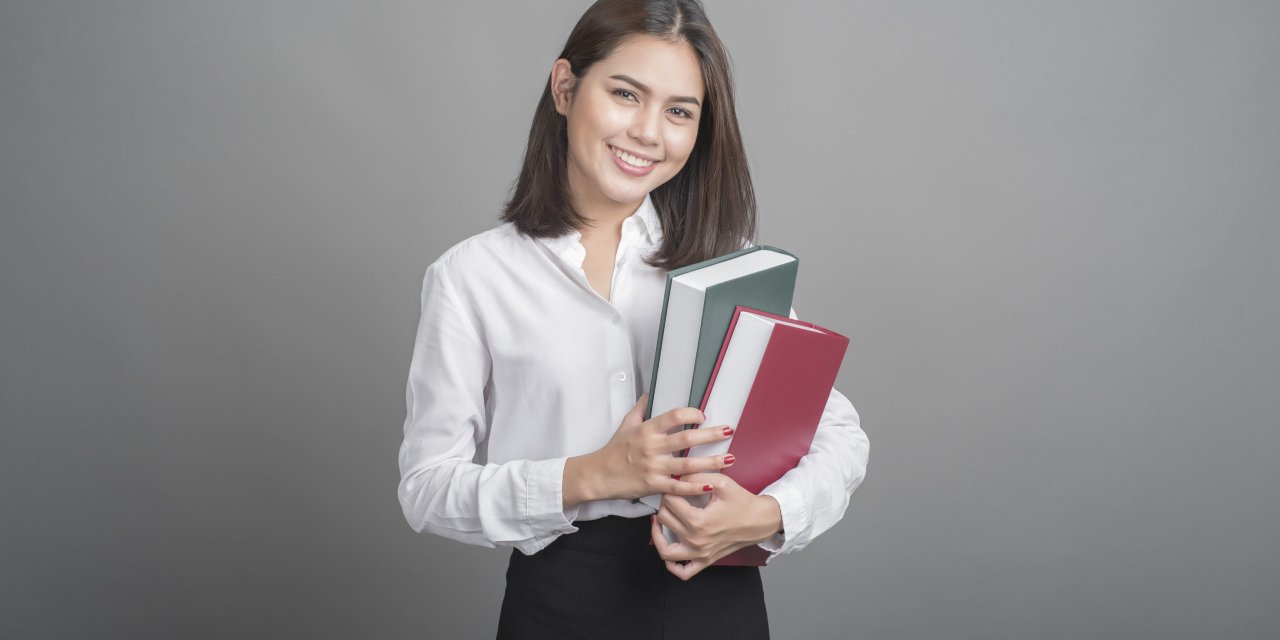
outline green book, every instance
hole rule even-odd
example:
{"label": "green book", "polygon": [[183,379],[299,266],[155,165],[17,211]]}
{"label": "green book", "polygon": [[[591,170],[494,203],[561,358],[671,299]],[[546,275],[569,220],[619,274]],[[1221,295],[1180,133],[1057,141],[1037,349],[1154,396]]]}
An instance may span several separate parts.
{"label": "green book", "polygon": [[[668,272],[645,419],[684,406],[700,407],[736,307],[740,305],[786,317],[790,314],[798,269],[798,258],[789,252],[772,246],[759,245]],[[656,508],[658,496],[650,496],[640,500]]]}

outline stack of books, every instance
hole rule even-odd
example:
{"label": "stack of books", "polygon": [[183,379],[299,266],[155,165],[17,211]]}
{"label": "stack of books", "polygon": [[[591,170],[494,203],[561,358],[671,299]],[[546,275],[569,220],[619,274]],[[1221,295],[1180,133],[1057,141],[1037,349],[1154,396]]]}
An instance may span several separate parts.
{"label": "stack of books", "polygon": [[[774,247],[758,246],[669,272],[646,419],[677,407],[696,406],[706,415],[705,427],[731,426],[736,430],[732,438],[681,452],[693,456],[714,456],[732,452],[738,460],[722,472],[756,495],[798,464],[809,448],[848,345],[848,338],[815,324],[788,318],[799,261],[793,254]],[[762,566],[769,553],[752,545],[723,558],[715,564],[734,566]],[[648,496],[640,500],[657,509],[660,496]]]}

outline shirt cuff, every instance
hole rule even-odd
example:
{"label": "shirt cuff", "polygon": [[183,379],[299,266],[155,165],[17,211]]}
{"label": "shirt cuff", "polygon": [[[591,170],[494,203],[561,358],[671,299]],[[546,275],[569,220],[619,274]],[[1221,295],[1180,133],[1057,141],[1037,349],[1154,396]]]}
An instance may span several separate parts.
{"label": "shirt cuff", "polygon": [[767,540],[758,543],[758,546],[767,551],[771,552],[771,558],[782,548],[785,543],[785,537],[783,533],[776,533]]}
{"label": "shirt cuff", "polygon": [[782,529],[784,533],[776,533],[770,538],[758,544],[762,549],[771,552],[767,562],[778,556],[789,552],[796,548],[801,539],[801,534],[808,526],[804,500],[796,489],[784,484],[777,484],[761,491],[760,495],[769,495],[779,503],[782,519]]}
{"label": "shirt cuff", "polygon": [[535,537],[518,547],[528,556],[545,547],[561,535],[579,530],[572,524],[578,514],[578,504],[565,509],[563,501],[563,472],[567,457],[561,457],[552,459],[533,461],[529,467],[526,486],[524,517]]}

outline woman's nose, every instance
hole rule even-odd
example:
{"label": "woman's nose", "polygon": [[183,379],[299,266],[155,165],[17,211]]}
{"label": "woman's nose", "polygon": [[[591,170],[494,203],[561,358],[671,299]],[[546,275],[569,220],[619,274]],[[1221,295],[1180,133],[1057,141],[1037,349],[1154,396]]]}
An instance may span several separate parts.
{"label": "woman's nose", "polygon": [[661,122],[661,110],[654,108],[637,110],[628,134],[641,143],[647,145],[655,145],[658,141]]}

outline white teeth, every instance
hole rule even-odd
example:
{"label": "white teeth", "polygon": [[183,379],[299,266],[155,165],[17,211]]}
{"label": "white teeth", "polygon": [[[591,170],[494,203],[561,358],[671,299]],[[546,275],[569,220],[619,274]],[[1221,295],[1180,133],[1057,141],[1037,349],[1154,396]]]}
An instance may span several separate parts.
{"label": "white teeth", "polygon": [[610,146],[616,156],[620,158],[626,163],[639,168],[644,168],[652,165],[654,161],[640,159],[630,154],[620,150],[614,147]]}

